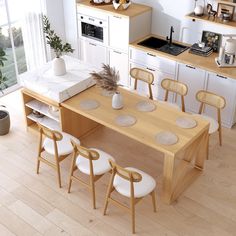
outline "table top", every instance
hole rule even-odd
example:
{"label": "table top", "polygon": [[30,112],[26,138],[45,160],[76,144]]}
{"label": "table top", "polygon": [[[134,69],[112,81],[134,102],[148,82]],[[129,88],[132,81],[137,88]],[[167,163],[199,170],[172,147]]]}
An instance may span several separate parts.
{"label": "table top", "polygon": [[[198,117],[193,117],[197,122],[197,126],[190,129],[185,129],[181,128],[176,125],[176,119],[179,117],[192,117],[191,114],[184,113],[178,110],[156,101],[149,100],[149,99],[134,93],[121,88],[119,90],[123,97],[124,103],[124,107],[118,111],[112,108],[112,96],[104,96],[100,88],[94,86],[60,104],[64,107],[84,116],[118,132],[149,146],[157,150],[174,156],[183,150],[194,141],[205,131],[209,129],[209,123],[206,121]],[[160,131],[168,131],[172,132],[178,136],[178,141],[176,144],[167,146],[157,143],[155,137]],[[136,118],[137,122],[133,126],[125,127],[120,126],[115,123],[115,118],[120,115],[130,115]],[[141,101],[147,101],[152,102],[156,105],[156,109],[151,112],[144,112],[136,110],[136,104]],[[85,110],[80,108],[80,102],[86,100],[90,100],[92,99],[98,101],[100,106],[92,110]]]}
{"label": "table top", "polygon": [[37,69],[24,73],[19,76],[20,78],[21,85],[26,88],[43,96],[59,103],[64,101],[87,88],[95,84],[91,77],[90,73],[96,71],[97,73],[100,69],[94,67],[88,64],[86,64],[75,58],[68,56],[63,56],[66,65],[66,69],[67,73],[61,76],[55,76],[52,69],[52,61],[45,64],[41,67]]}

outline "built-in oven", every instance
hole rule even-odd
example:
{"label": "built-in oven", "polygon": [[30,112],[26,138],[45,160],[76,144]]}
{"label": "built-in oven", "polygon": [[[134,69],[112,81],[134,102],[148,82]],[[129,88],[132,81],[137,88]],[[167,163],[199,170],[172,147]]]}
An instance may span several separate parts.
{"label": "built-in oven", "polygon": [[79,33],[79,37],[82,38],[87,39],[91,41],[96,41],[96,43],[98,43],[102,45],[107,45],[108,41],[108,24],[107,20],[97,18],[89,16],[82,14],[78,14],[78,19],[79,25],[78,23]]}

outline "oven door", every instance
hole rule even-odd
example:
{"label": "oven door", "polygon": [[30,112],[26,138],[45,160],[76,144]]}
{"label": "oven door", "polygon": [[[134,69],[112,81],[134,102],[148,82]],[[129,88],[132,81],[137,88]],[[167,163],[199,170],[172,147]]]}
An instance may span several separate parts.
{"label": "oven door", "polygon": [[107,21],[85,15],[79,14],[78,16],[79,18],[78,19],[79,37],[87,40],[91,42],[95,42],[98,44],[102,45],[107,46],[108,42],[108,34]]}

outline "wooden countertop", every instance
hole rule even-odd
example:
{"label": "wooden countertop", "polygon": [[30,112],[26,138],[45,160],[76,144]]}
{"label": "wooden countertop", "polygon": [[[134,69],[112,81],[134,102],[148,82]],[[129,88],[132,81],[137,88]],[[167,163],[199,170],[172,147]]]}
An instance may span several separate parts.
{"label": "wooden countertop", "polygon": [[133,17],[138,15],[144,12],[149,11],[153,8],[150,7],[145,5],[133,3],[125,10],[115,10],[112,4],[110,5],[94,5],[90,4],[90,1],[86,0],[85,1],[77,3],[77,6],[82,6],[87,7],[101,11],[105,11],[105,12],[123,16],[128,17]]}
{"label": "wooden countertop", "polygon": [[205,57],[192,54],[188,52],[190,50],[187,50],[179,55],[175,56],[152,49],[150,49],[146,47],[138,45],[137,43],[148,37],[152,36],[160,38],[163,38],[156,35],[150,35],[146,37],[135,42],[130,44],[130,46],[162,57],[168,58],[175,61],[193,66],[199,68],[227,77],[234,79],[236,79],[236,68],[220,68],[216,65],[215,60],[215,59],[218,55],[218,53],[212,53],[209,57]]}

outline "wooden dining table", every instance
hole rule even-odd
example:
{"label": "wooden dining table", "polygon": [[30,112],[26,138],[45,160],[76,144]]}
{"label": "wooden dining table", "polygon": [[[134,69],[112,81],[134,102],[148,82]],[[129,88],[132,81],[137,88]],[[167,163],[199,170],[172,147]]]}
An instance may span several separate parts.
{"label": "wooden dining table", "polygon": [[[93,131],[99,124],[107,127],[131,138],[164,154],[162,193],[162,199],[165,203],[170,204],[178,198],[182,192],[190,186],[202,172],[207,154],[208,150],[208,137],[209,123],[202,119],[183,112],[158,101],[154,101],[127,90],[118,88],[123,98],[124,106],[121,110],[116,110],[112,108],[112,96],[106,96],[99,87],[94,86],[69,99],[61,104],[61,118],[63,131],[70,133],[75,136],[80,137]],[[162,144],[157,141],[157,135],[165,131],[171,132],[176,135],[178,140],[175,144],[170,145]],[[127,115],[137,119],[133,125],[124,127],[116,123],[116,118],[121,115]],[[196,121],[196,126],[192,128],[183,128],[177,125],[176,120],[180,117],[187,117]],[[148,112],[137,110],[137,103],[144,101],[155,105],[155,110]],[[98,107],[91,109],[86,109],[80,105],[87,101],[98,103]]]}

